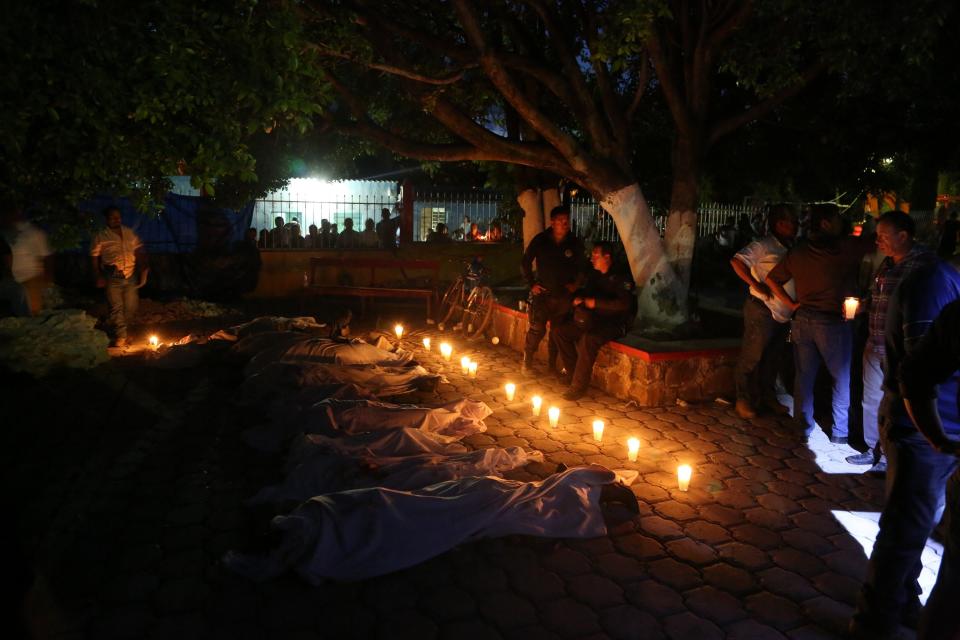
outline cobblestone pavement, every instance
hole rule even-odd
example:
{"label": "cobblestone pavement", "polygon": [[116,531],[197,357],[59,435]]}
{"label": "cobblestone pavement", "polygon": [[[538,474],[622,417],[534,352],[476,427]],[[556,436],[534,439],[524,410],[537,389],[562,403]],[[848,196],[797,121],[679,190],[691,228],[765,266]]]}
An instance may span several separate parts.
{"label": "cobblestone pavement", "polygon": [[[763,417],[746,423],[723,404],[640,409],[594,390],[579,402],[562,401],[558,384],[548,379],[520,379],[517,354],[486,342],[471,349],[480,366],[477,380],[460,375],[459,363],[442,363],[435,350],[422,359],[429,368],[443,371],[451,381],[437,392],[442,400],[465,396],[488,403],[494,411],[485,431],[466,440],[472,447],[520,445],[544,451],[548,462],[511,475],[519,479],[540,479],[560,462],[569,466],[591,463],[634,469],[641,474],[632,487],[641,504],[641,516],[614,526],[606,538],[561,541],[514,537],[465,545],[417,567],[363,582],[312,587],[292,577],[257,585],[224,571],[218,562],[225,551],[248,544],[266,525],[269,514],[248,512],[242,501],[279,477],[280,461],[244,449],[238,434],[263,418],[235,408],[230,400],[241,374],[225,365],[176,372],[147,368],[131,357],[92,372],[54,377],[43,388],[19,378],[6,387],[20,409],[3,434],[4,484],[16,513],[21,543],[44,578],[34,604],[43,634],[62,638],[339,638],[343,637],[480,638],[836,638],[845,626],[866,564],[864,549],[833,515],[879,511],[883,482],[867,475],[824,472],[785,421]],[[690,492],[677,491],[675,469],[680,461],[695,467]],[[626,439],[635,435],[643,442],[637,463],[626,462]],[[536,391],[546,398],[542,418],[533,419],[527,398]],[[602,444],[594,441],[590,423],[597,417],[607,422]],[[508,379],[519,384],[517,401],[506,403],[502,389]],[[561,407],[560,425],[554,430],[547,423],[546,406]]]}

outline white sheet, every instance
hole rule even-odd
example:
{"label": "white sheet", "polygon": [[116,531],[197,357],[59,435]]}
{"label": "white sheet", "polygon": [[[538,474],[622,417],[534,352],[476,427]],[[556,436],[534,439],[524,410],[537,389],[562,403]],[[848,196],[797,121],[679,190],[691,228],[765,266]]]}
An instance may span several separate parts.
{"label": "white sheet", "polygon": [[614,482],[615,474],[601,466],[574,468],[539,482],[519,482],[490,477],[472,477],[440,483],[414,492],[377,488],[338,492],[310,499],[288,516],[274,518],[272,525],[284,534],[280,546],[264,557],[229,552],[223,561],[234,570],[255,579],[269,579],[291,568],[314,585],[326,579],[360,580],[413,566],[469,540],[517,534],[551,537],[580,538],[602,536],[607,532],[599,504],[601,486]]}
{"label": "white sheet", "polygon": [[505,472],[522,466],[532,461],[543,462],[543,454],[538,451],[527,451],[519,447],[493,448],[450,454],[431,453],[408,456],[383,457],[369,453],[361,457],[350,456],[331,450],[305,459],[290,470],[282,482],[263,489],[250,499],[249,504],[289,502],[302,502],[315,496],[350,489],[380,487],[401,490],[416,490],[441,482],[473,476],[500,476]]}
{"label": "white sheet", "polygon": [[405,404],[397,404],[373,400],[351,400],[329,399],[316,404],[303,413],[299,421],[305,433],[329,433],[334,431],[350,434],[396,428],[414,428],[430,432],[449,440],[459,440],[466,436],[487,430],[483,420],[492,414],[492,410],[483,402],[463,399],[435,407]]}

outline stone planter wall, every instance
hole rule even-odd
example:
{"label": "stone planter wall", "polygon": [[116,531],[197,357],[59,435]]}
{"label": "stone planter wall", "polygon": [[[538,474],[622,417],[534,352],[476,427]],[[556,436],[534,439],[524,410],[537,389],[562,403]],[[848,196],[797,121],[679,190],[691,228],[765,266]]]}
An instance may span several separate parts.
{"label": "stone planter wall", "polygon": [[[705,349],[694,351],[649,352],[616,342],[606,344],[601,351],[593,371],[592,384],[618,398],[635,401],[641,406],[660,406],[674,404],[679,400],[694,402],[712,401],[719,396],[731,398],[735,395],[734,372],[738,349]],[[499,337],[501,343],[522,352],[528,321],[526,313],[498,305],[494,308],[493,326],[487,331]],[[546,338],[541,344],[537,359],[546,362]]]}

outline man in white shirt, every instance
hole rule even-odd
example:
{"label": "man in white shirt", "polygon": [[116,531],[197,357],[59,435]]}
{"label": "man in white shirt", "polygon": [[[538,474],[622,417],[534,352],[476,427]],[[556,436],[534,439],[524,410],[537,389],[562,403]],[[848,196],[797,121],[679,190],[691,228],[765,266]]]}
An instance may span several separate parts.
{"label": "man in white shirt", "polygon": [[[735,373],[737,392],[736,412],[742,419],[754,418],[761,406],[784,416],[789,410],[777,401],[775,390],[777,371],[784,354],[792,310],[773,295],[764,280],[769,272],[778,264],[794,241],[798,226],[797,216],[788,205],[779,204],[771,207],[768,216],[769,234],[745,247],[731,259],[730,264],[735,272],[751,289],[743,308],[744,331],[739,358]],[[793,281],[784,286],[793,296]]]}
{"label": "man in white shirt", "polygon": [[106,207],[103,213],[107,226],[93,237],[90,250],[93,271],[97,286],[105,288],[109,311],[109,323],[114,334],[111,346],[124,347],[129,344],[127,336],[127,323],[135,315],[138,305],[138,289],[146,284],[148,273],[146,253],[139,238],[131,228],[122,225],[120,211],[116,206]]}
{"label": "man in white shirt", "polygon": [[12,259],[11,274],[13,280],[23,287],[29,304],[30,315],[35,315],[43,309],[43,293],[48,287],[51,281],[51,253],[45,232],[25,219],[21,210],[13,208],[5,211],[0,222],[0,231],[10,250]]}

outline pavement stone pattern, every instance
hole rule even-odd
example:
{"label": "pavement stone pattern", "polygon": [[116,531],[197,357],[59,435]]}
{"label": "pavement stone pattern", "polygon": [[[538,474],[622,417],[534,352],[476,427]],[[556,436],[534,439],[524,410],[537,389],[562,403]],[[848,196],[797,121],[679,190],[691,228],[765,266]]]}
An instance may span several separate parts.
{"label": "pavement stone pattern", "polygon": [[[439,402],[464,396],[486,402],[494,411],[484,432],[465,441],[475,447],[519,445],[544,451],[547,461],[509,474],[514,479],[539,480],[563,465],[597,464],[640,472],[632,487],[640,502],[640,516],[613,524],[607,537],[585,540],[559,540],[512,537],[474,542],[407,570],[361,582],[311,587],[292,575],[258,585],[225,571],[218,561],[227,550],[245,546],[266,529],[271,513],[249,511],[242,502],[280,475],[281,459],[254,453],[241,445],[240,432],[265,420],[231,402],[241,373],[226,364],[173,372],[149,368],[136,358],[117,359],[98,370],[54,376],[43,387],[18,378],[7,388],[21,407],[3,437],[4,484],[9,490],[24,556],[32,558],[43,580],[32,596],[41,634],[59,638],[559,638],[834,638],[842,635],[867,563],[863,546],[833,515],[880,511],[883,481],[858,471],[825,473],[787,421],[766,416],[747,422],[719,403],[641,409],[593,389],[577,403],[561,399],[562,388],[549,376],[520,377],[518,354],[506,348],[429,331],[435,350],[424,354],[417,335],[404,339],[428,368],[445,373],[450,383],[411,401]],[[695,467],[689,492],[678,491],[675,470],[681,461]],[[460,374],[459,356],[466,353],[480,362],[476,380]],[[455,345],[453,361],[443,363],[436,346],[446,338]],[[533,418],[528,399],[536,391],[545,397],[541,418]],[[627,438],[642,440],[637,462],[626,461]],[[559,427],[549,427],[546,408],[554,404],[562,409]],[[591,425],[597,417],[607,423],[602,442],[594,442]],[[507,380],[518,384],[517,400],[507,403],[502,389]]]}

